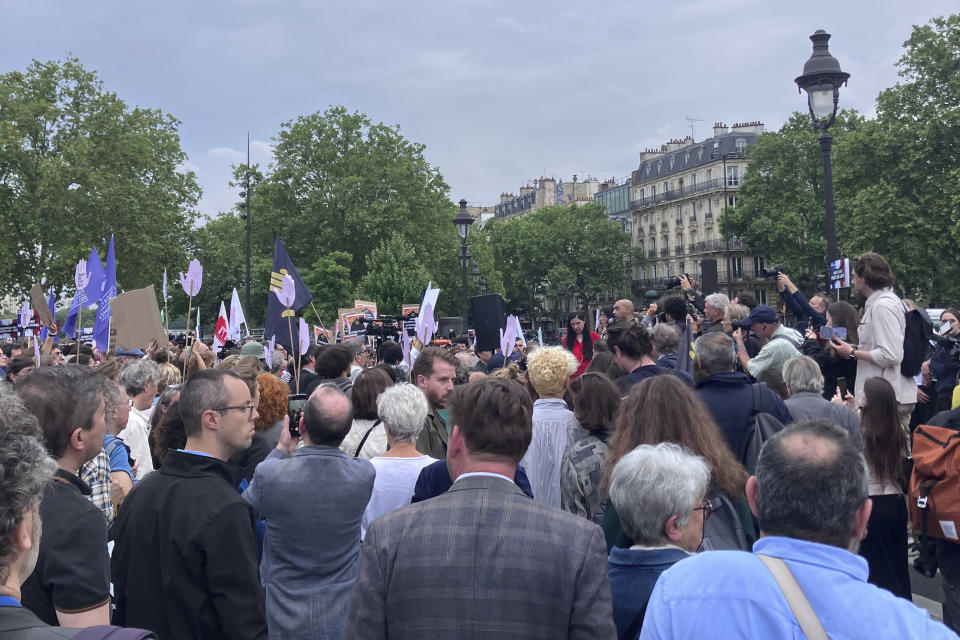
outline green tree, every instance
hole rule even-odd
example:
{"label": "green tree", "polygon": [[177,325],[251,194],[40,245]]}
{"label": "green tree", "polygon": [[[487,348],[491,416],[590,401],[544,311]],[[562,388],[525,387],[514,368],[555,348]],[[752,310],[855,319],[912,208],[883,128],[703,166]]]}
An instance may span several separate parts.
{"label": "green tree", "polygon": [[407,141],[396,127],[372,123],[365,114],[348,112],[345,107],[335,107],[284,123],[275,140],[274,164],[262,183],[254,191],[254,230],[259,245],[272,247],[272,231],[278,231],[295,265],[313,265],[320,256],[336,251],[351,254],[350,278],[358,284],[368,272],[372,252],[397,236],[413,250],[413,261],[428,276],[417,286],[421,288],[431,279],[442,287],[441,307],[456,308],[458,286],[457,239],[452,221],[456,210],[448,195],[449,188],[436,168],[430,166],[424,156],[424,145]]}
{"label": "green tree", "polygon": [[[721,230],[725,237],[739,237],[753,250],[784,266],[789,273],[799,274],[804,271],[823,273],[826,267],[825,212],[822,157],[817,132],[812,129],[810,116],[796,111],[778,132],[763,133],[748,151],[750,163],[738,193],[738,204],[721,215]],[[859,128],[864,120],[854,111],[842,111],[830,131],[836,141],[842,141],[851,129]]]}
{"label": "green tree", "polygon": [[339,308],[352,306],[353,302],[352,294],[355,289],[350,276],[350,267],[353,258],[348,252],[336,251],[317,259],[308,271],[300,273],[314,297],[317,310],[324,320],[335,320]]}
{"label": "green tree", "polygon": [[194,208],[200,192],[192,172],[181,170],[186,158],[179,141],[178,120],[158,110],[129,107],[121,98],[105,89],[95,73],[84,69],[75,57],[64,61],[35,61],[25,70],[0,74],[0,227],[7,242],[6,258],[0,265],[0,286],[19,293],[44,277],[58,291],[72,288],[74,265],[96,245],[104,259],[111,232],[115,235],[118,285],[125,290],[158,282],[164,265],[184,260],[184,243],[195,220]]}
{"label": "green tree", "polygon": [[545,207],[523,216],[487,223],[482,233],[471,242],[471,250],[481,245],[493,255],[494,277],[500,278],[504,286],[503,294],[515,311],[527,313],[532,318],[542,315],[547,300],[556,303],[567,297],[577,297],[583,306],[594,305],[602,294],[626,291],[628,284],[625,264],[641,260],[638,252],[630,246],[630,236],[622,232],[620,225],[606,217],[602,204],[593,203],[583,206],[557,206]]}
{"label": "green tree", "polygon": [[418,263],[415,248],[410,242],[401,236],[397,235],[385,241],[370,253],[366,260],[366,273],[361,279],[357,288],[357,297],[377,302],[379,313],[400,314],[402,304],[418,302],[423,289],[430,278],[425,268]]}

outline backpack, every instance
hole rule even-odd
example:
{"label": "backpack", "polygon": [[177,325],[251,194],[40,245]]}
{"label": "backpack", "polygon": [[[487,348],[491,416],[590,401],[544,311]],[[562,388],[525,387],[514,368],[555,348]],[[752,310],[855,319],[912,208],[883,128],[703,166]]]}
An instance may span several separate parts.
{"label": "backpack", "polygon": [[74,640],[157,640],[154,633],[146,630],[131,628],[124,628],[108,625],[99,625],[84,629],[74,636]]}
{"label": "backpack", "polygon": [[750,426],[740,454],[740,461],[751,475],[755,473],[761,447],[766,440],[784,428],[783,424],[775,417],[764,410],[768,387],[765,382],[752,384],[753,402],[753,407],[750,414]]}
{"label": "backpack", "polygon": [[745,532],[735,508],[729,498],[722,492],[712,486],[707,493],[713,507],[711,515],[704,523],[701,551],[716,550],[739,550],[744,551],[750,549]]}
{"label": "backpack", "polygon": [[900,367],[901,375],[908,377],[913,377],[920,373],[922,364],[926,359],[933,333],[933,329],[928,317],[918,309],[908,310],[904,307],[906,323],[903,344],[903,357]]}
{"label": "backpack", "polygon": [[922,425],[915,430],[913,444],[913,469],[910,477],[908,505],[913,526],[921,531],[921,538],[934,537],[956,543],[960,542],[960,490],[960,432],[953,428]]}

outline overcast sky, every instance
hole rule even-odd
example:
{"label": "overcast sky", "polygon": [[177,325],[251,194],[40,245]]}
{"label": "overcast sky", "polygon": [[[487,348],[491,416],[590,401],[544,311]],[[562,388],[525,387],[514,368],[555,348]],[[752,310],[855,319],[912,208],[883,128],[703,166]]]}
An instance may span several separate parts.
{"label": "overcast sky", "polygon": [[895,64],[913,25],[957,9],[955,0],[802,1],[714,0],[659,2],[514,2],[471,0],[285,2],[193,0],[55,3],[0,0],[0,72],[25,68],[32,59],[61,59],[72,53],[131,105],[159,108],[181,120],[181,143],[204,191],[199,210],[209,216],[232,207],[237,197],[229,185],[232,164],[244,161],[247,131],[253,140],[253,161],[268,163],[270,143],[284,121],[338,104],[400,128],[408,139],[426,144],[428,161],[439,168],[451,188],[450,197],[484,205],[538,176],[621,178],[637,166],[639,151],[691,133],[686,116],[702,120],[694,123],[697,141],[709,136],[713,122],[763,121],[769,130],[778,128],[792,111],[806,108],[793,80],[812,51],[808,36],[821,27],[833,35],[829,48],[851,77],[840,104],[871,114],[877,92],[897,81]]}

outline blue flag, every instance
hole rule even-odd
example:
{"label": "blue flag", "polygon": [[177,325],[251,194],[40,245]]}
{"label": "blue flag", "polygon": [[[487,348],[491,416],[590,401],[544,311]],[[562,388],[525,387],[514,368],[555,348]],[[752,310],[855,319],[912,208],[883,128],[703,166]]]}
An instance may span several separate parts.
{"label": "blue flag", "polygon": [[115,262],[114,239],[111,235],[107,258],[105,278],[101,287],[101,292],[97,302],[98,306],[93,335],[96,348],[102,352],[106,352],[109,346],[109,335],[111,311],[110,299],[116,296],[116,275]]}
{"label": "blue flag", "polygon": [[687,320],[685,329],[678,347],[677,369],[692,375],[694,354],[694,340],[691,329],[689,320]]}
{"label": "blue flag", "polygon": [[[52,287],[49,291],[47,303],[51,316],[55,316],[55,299],[53,289]],[[45,326],[41,328],[41,341],[46,341],[50,331]],[[53,337],[53,342],[58,343],[58,337],[55,333]]]}
{"label": "blue flag", "polygon": [[[282,282],[285,275],[290,275],[295,284],[296,297],[290,310],[294,315],[312,301],[312,296],[293,264],[277,234],[275,232],[275,242],[273,266],[270,279],[266,320],[264,327],[264,339],[276,338],[276,343],[284,346],[289,353],[293,353],[287,316],[288,312],[272,290],[282,288]],[[296,322],[293,331],[296,332]]]}
{"label": "blue flag", "polygon": [[98,300],[105,275],[102,263],[94,246],[87,261],[87,269],[89,276],[88,286],[74,297],[62,330],[66,336],[73,337],[76,331],[77,316],[81,307],[85,309],[91,306]]}

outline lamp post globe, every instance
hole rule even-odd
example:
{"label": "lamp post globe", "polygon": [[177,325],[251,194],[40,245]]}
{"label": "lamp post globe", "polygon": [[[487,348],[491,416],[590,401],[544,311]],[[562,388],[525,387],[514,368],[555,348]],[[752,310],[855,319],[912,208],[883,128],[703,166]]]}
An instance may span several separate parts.
{"label": "lamp post globe", "polygon": [[831,36],[823,30],[817,30],[810,38],[813,43],[813,52],[804,65],[803,74],[795,79],[799,91],[807,91],[808,107],[815,129],[821,131],[820,141],[823,163],[825,202],[826,207],[825,224],[827,247],[828,273],[830,265],[838,258],[832,178],[832,162],[831,158],[832,138],[828,131],[830,126],[835,122],[839,99],[839,87],[846,84],[850,74],[843,72],[837,59],[830,54],[828,44]]}
{"label": "lamp post globe", "polygon": [[468,247],[467,243],[470,227],[474,221],[473,217],[467,212],[467,202],[464,198],[459,201],[459,209],[457,215],[453,220],[460,238],[460,257],[462,281],[462,301],[461,334],[466,334],[468,322],[467,315],[467,265],[469,260]]}

